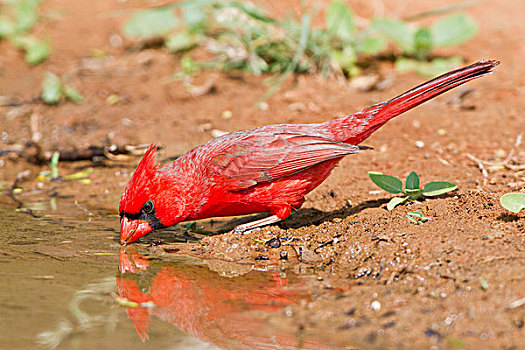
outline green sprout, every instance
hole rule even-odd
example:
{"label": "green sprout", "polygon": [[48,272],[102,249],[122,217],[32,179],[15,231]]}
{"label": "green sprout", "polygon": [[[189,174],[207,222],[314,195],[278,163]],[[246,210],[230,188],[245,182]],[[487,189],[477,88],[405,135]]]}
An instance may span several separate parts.
{"label": "green sprout", "polygon": [[[442,18],[436,21],[430,26],[412,27],[408,22],[387,18],[378,18],[373,20],[371,28],[379,32],[383,36],[388,39],[398,47],[403,54],[396,59],[396,70],[403,72],[413,71],[422,75],[431,76],[435,76],[443,73],[455,67],[462,62],[462,58],[455,56],[444,58],[442,57],[431,59],[432,52],[437,48],[458,45],[467,41],[473,37],[477,31],[477,25],[475,21],[467,15],[461,13],[457,13]],[[455,8],[448,8],[443,11],[452,10]]]}
{"label": "green sprout", "polygon": [[427,222],[427,221],[431,220],[431,217],[427,217],[423,215],[423,213],[415,211],[413,212],[411,212],[407,213],[406,217],[410,220],[416,224],[423,223]]}
{"label": "green sprout", "polygon": [[63,83],[62,79],[56,75],[47,71],[42,82],[42,92],[41,97],[45,104],[57,104],[60,100],[63,95],[68,99],[74,102],[79,103],[83,100],[83,97],[77,90],[70,86]]}
{"label": "green sprout", "polygon": [[507,193],[500,198],[500,202],[503,207],[508,210],[512,212],[517,214],[523,209],[525,209],[525,193]]}
{"label": "green sprout", "polygon": [[413,170],[407,177],[405,183],[405,187],[403,190],[403,184],[401,180],[393,176],[375,172],[370,172],[368,173],[371,180],[382,189],[390,193],[395,194],[401,193],[405,195],[404,197],[393,197],[387,205],[387,210],[393,210],[396,206],[405,202],[408,200],[416,200],[421,196],[428,197],[437,196],[457,189],[456,185],[446,181],[432,182],[426,183],[422,190],[420,187],[420,179],[418,174]]}
{"label": "green sprout", "polygon": [[487,281],[482,277],[479,278],[479,279],[481,287],[484,291],[488,290],[489,289],[489,285]]}
{"label": "green sprout", "polygon": [[69,181],[74,180],[79,180],[83,184],[90,184],[91,180],[87,178],[93,173],[93,168],[87,168],[78,172],[60,177],[58,165],[60,156],[60,152],[54,152],[50,160],[49,166],[50,170],[41,171],[37,179],[40,181],[48,181],[60,179]]}
{"label": "green sprout", "polygon": [[56,179],[59,177],[58,172],[58,164],[60,153],[58,152],[54,152],[51,158],[50,164],[49,164],[51,171],[51,177],[52,179]]}
{"label": "green sprout", "polygon": [[31,65],[36,65],[46,60],[51,51],[50,40],[42,40],[37,38],[29,33],[38,21],[39,17],[38,12],[41,0],[13,0],[11,1],[5,1],[5,5],[0,2],[0,39],[5,38],[9,40],[13,46],[17,47],[25,52],[25,61]]}
{"label": "green sprout", "polygon": [[[461,3],[420,14],[416,17],[404,20],[389,18],[373,18],[367,25],[357,25],[353,10],[345,1],[335,0],[330,2],[325,13],[324,24],[313,26],[312,21],[318,14],[305,11],[298,16],[271,17],[260,5],[247,1],[229,0],[208,0],[192,1],[188,0],[161,6],[154,9],[136,10],[123,25],[123,35],[133,40],[143,41],[155,38],[161,39],[165,48],[174,54],[183,56],[182,69],[174,75],[178,78],[192,76],[201,68],[228,70],[245,70],[255,74],[276,74],[268,81],[270,86],[263,99],[278,89],[289,74],[317,73],[326,77],[334,76],[340,79],[357,75],[361,66],[368,66],[368,61],[392,48],[396,50],[396,67],[401,71],[414,70],[422,74],[437,75],[462,63],[462,58],[456,57],[431,59],[435,49],[445,46],[458,45],[470,39],[477,32],[477,24],[465,14],[457,13],[440,18],[429,26],[413,23],[421,18],[441,15],[457,11],[469,5]],[[197,46],[209,51],[208,59],[199,64],[185,57]]]}
{"label": "green sprout", "polygon": [[54,152],[52,156],[51,157],[49,165],[50,170],[46,170],[39,173],[38,180],[40,181],[44,180],[48,181],[58,179],[59,177],[58,168],[58,164],[60,155],[59,152]]}

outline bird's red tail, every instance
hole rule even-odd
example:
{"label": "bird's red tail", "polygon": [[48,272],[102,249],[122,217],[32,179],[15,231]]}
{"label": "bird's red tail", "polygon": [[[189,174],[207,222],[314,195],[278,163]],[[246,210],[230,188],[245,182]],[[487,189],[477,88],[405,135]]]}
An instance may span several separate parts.
{"label": "bird's red tail", "polygon": [[492,73],[491,69],[500,63],[499,61],[491,60],[484,60],[473,64],[444,74],[418,86],[386,102],[380,103],[363,110],[357,113],[324,123],[323,125],[332,131],[337,141],[341,141],[351,144],[359,144],[367,138],[376,130],[383,125],[389,120],[410,109],[445,92],[469,81],[483,76]]}

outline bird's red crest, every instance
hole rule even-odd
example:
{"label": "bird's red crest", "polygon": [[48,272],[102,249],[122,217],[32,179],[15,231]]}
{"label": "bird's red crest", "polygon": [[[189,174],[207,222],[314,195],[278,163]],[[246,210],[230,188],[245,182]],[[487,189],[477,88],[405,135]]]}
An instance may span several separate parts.
{"label": "bird's red crest", "polygon": [[159,165],[155,163],[155,156],[157,148],[154,144],[151,144],[139,163],[128,184],[121,198],[119,208],[119,212],[125,211],[126,213],[133,214],[138,213],[141,209],[144,203],[149,200],[155,185],[155,176]]}

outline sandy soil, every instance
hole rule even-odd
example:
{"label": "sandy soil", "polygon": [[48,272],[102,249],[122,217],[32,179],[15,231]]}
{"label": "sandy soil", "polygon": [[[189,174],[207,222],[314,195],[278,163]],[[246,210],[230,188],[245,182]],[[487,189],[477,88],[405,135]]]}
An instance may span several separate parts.
{"label": "sandy soil", "polygon": [[[486,160],[504,159],[513,147],[516,137],[524,131],[525,69],[521,59],[525,53],[523,17],[525,3],[514,1],[482,1],[467,10],[480,24],[479,34],[470,43],[438,53],[463,55],[467,63],[487,58],[502,60],[497,73],[431,101],[388,123],[365,142],[376,150],[345,158],[327,181],[308,196],[304,207],[281,224],[240,236],[228,233],[206,237],[196,243],[169,243],[174,231],[152,234],[145,242],[163,240],[166,244],[143,248],[154,254],[181,253],[194,255],[208,261],[210,266],[238,265],[247,267],[269,265],[319,274],[318,280],[311,284],[312,301],[289,306],[291,318],[276,312],[267,322],[335,331],[337,339],[351,339],[352,344],[366,348],[484,348],[517,349],[525,346],[523,305],[512,303],[525,298],[525,214],[510,215],[498,203],[502,193],[524,191],[524,175],[502,167],[492,168],[485,177],[467,153]],[[126,14],[116,10],[142,7],[143,2],[79,1],[48,0],[43,4],[44,12],[60,14],[57,20],[44,20],[35,31],[49,36],[54,44],[51,58],[43,64],[32,69],[23,62],[21,53],[4,41],[0,42],[0,95],[28,102],[40,94],[40,82],[46,70],[62,75],[86,97],[82,104],[64,103],[54,107],[32,102],[0,107],[0,117],[3,146],[29,141],[35,131],[41,133],[41,146],[48,150],[65,150],[103,144],[106,139],[119,144],[159,143],[163,148],[160,159],[180,154],[212,138],[212,130],[231,131],[276,123],[308,123],[328,120],[392,97],[425,80],[421,76],[396,74],[389,62],[373,68],[383,76],[394,76],[394,86],[382,91],[358,92],[333,81],[311,76],[299,76],[268,100],[267,111],[253,107],[266,89],[262,78],[240,73],[203,72],[194,83],[198,85],[214,82],[215,92],[197,97],[192,96],[180,81],[163,81],[177,69],[178,58],[158,49],[127,52],[128,42],[113,47],[109,40],[119,33]],[[91,185],[43,183],[43,187],[54,186],[61,195],[73,195],[84,207],[114,216],[118,227],[117,203],[138,158],[125,162],[110,162],[94,168]],[[423,182],[445,180],[458,184],[458,192],[386,211],[386,203],[390,197],[386,192],[378,192],[366,171],[377,171],[403,177],[414,169],[420,174]],[[12,183],[18,172],[29,169],[31,175],[19,185],[24,191],[21,198],[30,198],[32,189],[38,188],[36,176],[43,169],[11,156],[0,157],[0,180]],[[385,13],[406,16],[435,7],[434,3],[396,1],[385,3]],[[404,216],[417,209],[433,220],[416,226]],[[369,17],[373,10],[367,1],[350,1],[360,15]],[[74,172],[90,163],[59,165],[63,174]],[[103,59],[90,58],[93,49],[104,50],[110,55]],[[262,241],[281,237],[281,245],[274,249]],[[113,93],[121,99],[110,107],[105,101]],[[465,89],[473,90],[459,104],[455,102]],[[2,197],[3,205],[15,207],[7,197]],[[226,109],[233,113],[229,120],[221,116]],[[523,162],[523,146],[516,152]],[[268,6],[275,11],[286,4]],[[416,141],[423,141],[424,147],[416,147]]]}

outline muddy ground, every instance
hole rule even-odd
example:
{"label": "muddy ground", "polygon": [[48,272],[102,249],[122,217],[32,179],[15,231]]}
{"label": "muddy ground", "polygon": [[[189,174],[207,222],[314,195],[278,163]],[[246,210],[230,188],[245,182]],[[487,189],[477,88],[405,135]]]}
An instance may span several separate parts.
{"label": "muddy ground", "polygon": [[[524,2],[483,1],[465,10],[480,23],[477,37],[460,47],[441,50],[438,54],[463,56],[468,63],[482,59],[497,59],[502,62],[495,73],[429,102],[391,121],[364,142],[375,150],[345,158],[329,178],[308,196],[303,208],[282,223],[240,236],[229,233],[205,236],[189,234],[202,240],[179,244],[183,230],[153,233],[138,244],[141,251],[160,257],[170,254],[187,254],[202,258],[213,271],[235,270],[237,274],[269,266],[318,275],[307,285],[312,298],[269,316],[268,323],[334,334],[336,347],[355,346],[365,348],[479,348],[516,349],[525,347],[524,321],[525,213],[510,215],[498,203],[502,193],[525,191],[525,174],[501,166],[485,167],[485,174],[467,154],[489,161],[503,161],[512,149],[519,134],[525,132],[525,67],[522,63],[525,50]],[[44,12],[58,15],[37,25],[36,32],[50,37],[54,45],[50,60],[34,68],[26,66],[20,53],[5,41],[0,42],[0,95],[22,104],[0,106],[2,148],[24,143],[41,134],[39,142],[46,151],[80,149],[109,142],[120,144],[158,143],[163,147],[159,160],[177,155],[213,138],[213,130],[231,131],[276,123],[309,123],[325,121],[390,98],[425,80],[414,74],[396,74],[391,62],[382,62],[369,69],[381,76],[393,78],[394,85],[382,91],[360,92],[336,82],[313,76],[299,76],[288,81],[282,89],[268,100],[267,110],[254,107],[266,89],[262,78],[239,72],[228,73],[204,72],[194,80],[194,85],[214,84],[213,92],[194,97],[179,80],[165,81],[178,68],[178,58],[159,49],[128,52],[129,42],[114,45],[127,12],[117,10],[145,6],[142,1],[70,1],[46,0],[43,5]],[[70,196],[84,209],[114,219],[114,236],[118,237],[118,200],[138,160],[68,163],[59,163],[60,174],[68,174],[92,166],[91,183],[38,181],[37,176],[47,166],[35,166],[10,154],[0,157],[1,206],[14,210],[18,205],[5,194],[20,171],[31,171],[17,186],[23,190],[15,195],[21,202],[55,191],[60,196]],[[403,177],[415,169],[424,181],[447,180],[460,187],[452,194],[386,210],[390,195],[379,190],[368,178],[367,171],[377,171]],[[46,70],[62,75],[86,97],[80,105],[69,102],[54,106],[28,102],[40,94],[40,82]],[[406,16],[436,7],[435,3],[391,1],[384,3],[386,13]],[[407,211],[420,211],[433,219],[417,226],[406,218]],[[350,1],[360,16],[370,16],[373,10],[368,1]],[[238,222],[223,219],[211,226],[209,219],[200,224],[207,228],[231,227]],[[263,242],[279,236],[282,245],[274,249]],[[94,48],[109,53],[108,58],[90,58]],[[525,148],[522,144],[513,154],[523,165]],[[111,95],[119,96],[119,102],[108,106],[107,99]],[[273,12],[288,4],[268,4]],[[72,247],[66,257],[85,247]],[[222,117],[225,110],[232,111],[231,119]]]}

